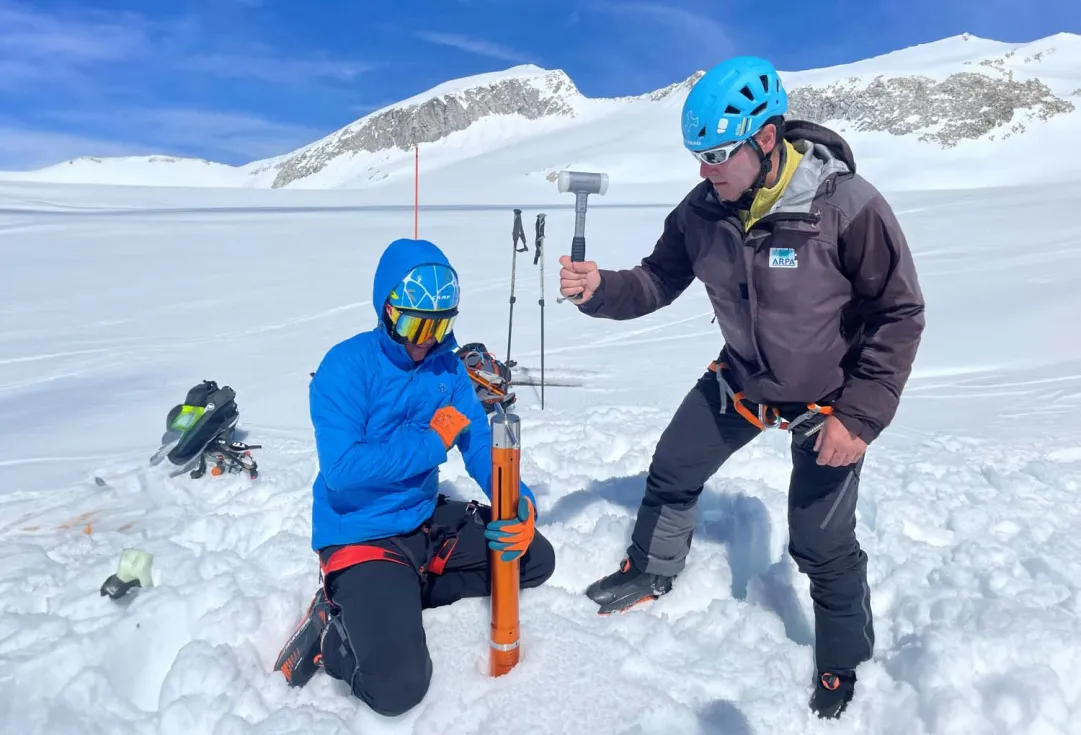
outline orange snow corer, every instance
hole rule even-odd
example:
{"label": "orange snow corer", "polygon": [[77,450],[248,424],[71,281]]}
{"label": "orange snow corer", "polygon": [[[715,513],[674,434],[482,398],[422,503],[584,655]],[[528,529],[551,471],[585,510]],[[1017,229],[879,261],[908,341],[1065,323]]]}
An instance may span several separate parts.
{"label": "orange snow corer", "polygon": [[[519,597],[520,576],[519,571],[520,558],[512,561],[501,561],[498,551],[489,550],[491,578],[489,672],[494,678],[507,673],[518,663],[520,654]],[[492,503],[492,520],[508,520],[516,517],[520,490],[520,420],[517,415],[503,411],[500,405],[491,419],[492,449],[491,497]]]}
{"label": "orange snow corer", "polygon": [[[807,411],[791,421],[782,418],[778,409],[773,406],[759,405],[758,414],[752,413],[743,403],[745,396],[744,391],[734,392],[723,376],[723,371],[728,367],[724,361],[712,361],[709,366],[709,370],[715,373],[721,389],[722,413],[726,412],[729,400],[737,412],[750,423],[761,430],[777,428],[783,431],[790,431],[800,424],[816,415],[832,415],[832,408],[814,403],[807,403]],[[820,424],[807,432],[808,437],[820,430],[823,424]]]}

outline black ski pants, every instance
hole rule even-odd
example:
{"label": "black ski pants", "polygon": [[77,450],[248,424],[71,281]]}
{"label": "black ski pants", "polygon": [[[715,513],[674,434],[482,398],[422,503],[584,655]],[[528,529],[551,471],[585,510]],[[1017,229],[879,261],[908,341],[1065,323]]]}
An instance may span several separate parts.
{"label": "black ski pants", "polygon": [[[491,507],[441,498],[430,520],[410,534],[365,543],[363,547],[385,552],[385,558],[368,560],[325,575],[324,586],[331,605],[330,621],[322,645],[323,667],[330,676],[348,683],[353,694],[379,714],[396,717],[417,705],[427,693],[433,669],[422,621],[422,610],[450,604],[465,597],[488,596],[491,590],[487,541],[482,534],[491,516]],[[554,573],[555,555],[550,542],[537,532],[528,551],[519,559],[521,588],[537,587]],[[324,564],[339,547],[332,547],[319,553]]]}
{"label": "black ski pants", "polygon": [[[815,658],[819,672],[854,668],[873,654],[874,634],[866,572],[867,558],[855,536],[857,494],[863,460],[849,466],[835,467],[817,465],[814,445],[817,435],[806,436],[804,432],[825,420],[822,415],[793,429],[791,443],[792,468],[788,493],[789,552],[800,571],[808,576],[815,615]],[[657,444],[627,555],[633,564],[644,572],[675,576],[684,568],[696,520],[697,503],[705,482],[736,452],[762,432],[729,406],[722,414],[720,386],[713,372],[707,371],[686,396]],[[782,415],[790,419],[806,410],[806,406],[794,406]],[[758,406],[747,402],[747,407],[757,414]]]}

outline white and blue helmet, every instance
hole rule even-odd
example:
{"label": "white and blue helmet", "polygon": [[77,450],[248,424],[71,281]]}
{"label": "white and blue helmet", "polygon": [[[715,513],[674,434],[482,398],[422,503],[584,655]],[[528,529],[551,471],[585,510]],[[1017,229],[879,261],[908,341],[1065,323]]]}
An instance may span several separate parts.
{"label": "white and blue helmet", "polygon": [[460,299],[460,289],[457,274],[451,267],[441,264],[424,264],[412,268],[389,294],[388,303],[398,309],[429,312],[451,311],[458,307]]}

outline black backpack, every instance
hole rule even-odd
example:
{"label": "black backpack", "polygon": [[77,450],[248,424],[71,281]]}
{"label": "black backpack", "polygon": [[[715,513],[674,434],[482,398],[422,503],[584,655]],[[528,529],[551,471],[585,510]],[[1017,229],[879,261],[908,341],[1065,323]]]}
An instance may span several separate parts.
{"label": "black backpack", "polygon": [[234,441],[232,436],[240,415],[235,392],[230,386],[219,387],[214,380],[205,380],[189,390],[183,403],[175,406],[167,413],[166,433],[162,441],[162,450],[168,449],[166,456],[172,464],[183,467],[198,459],[198,465],[190,474],[193,479],[205,474],[208,457],[214,466],[210,472],[216,476],[226,471],[233,472],[246,471],[253,480],[257,475],[257,466],[249,450],[262,447]]}

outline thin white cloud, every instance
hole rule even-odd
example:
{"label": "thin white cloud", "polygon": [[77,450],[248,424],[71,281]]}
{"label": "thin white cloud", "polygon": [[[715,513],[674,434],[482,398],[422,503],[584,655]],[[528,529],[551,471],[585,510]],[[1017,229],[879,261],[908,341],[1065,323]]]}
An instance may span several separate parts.
{"label": "thin white cloud", "polygon": [[122,130],[125,137],[138,142],[144,148],[160,154],[185,155],[185,151],[200,150],[202,155],[221,160],[246,162],[280,155],[300,147],[331,132],[308,126],[276,122],[258,115],[242,112],[209,110],[194,108],[175,108],[132,107],[106,111],[51,114],[49,118],[59,123],[87,125],[102,129]]}
{"label": "thin white cloud", "polygon": [[156,153],[181,156],[194,154],[220,161],[239,163],[284,154],[330,132],[299,124],[283,123],[242,111],[179,106],[169,100],[169,84],[144,85],[145,79],[180,73],[197,84],[216,78],[303,88],[327,94],[353,94],[352,85],[373,66],[362,61],[314,53],[301,56],[281,55],[278,49],[252,39],[230,39],[227,48],[212,40],[199,16],[182,15],[159,18],[132,13],[110,12],[69,5],[63,10],[42,7],[23,0],[0,0],[0,169],[36,168],[81,156],[142,155]]}
{"label": "thin white cloud", "polygon": [[137,51],[146,50],[148,46],[147,30],[138,16],[123,14],[108,16],[99,12],[86,12],[78,16],[52,14],[21,3],[0,0],[0,52],[3,58],[25,61],[42,61],[53,64],[113,61],[125,58]]}
{"label": "thin white cloud", "polygon": [[605,80],[611,89],[619,90],[619,94],[638,94],[657,89],[688,77],[696,71],[709,68],[732,54],[736,49],[731,33],[725,24],[708,16],[711,5],[699,3],[698,9],[693,12],[676,0],[666,3],[649,0],[630,0],[623,2],[608,0],[582,0],[568,22],[573,24],[584,23],[588,17],[611,28],[610,41],[613,53],[587,54],[595,78]]}
{"label": "thin white cloud", "polygon": [[[112,112],[80,113],[58,113],[50,116],[52,127],[32,126],[10,118],[0,118],[0,171],[31,170],[85,156],[103,157],[159,154],[185,156],[187,151],[198,149],[211,159],[244,163],[283,154],[305,145],[329,132],[307,126],[277,123],[262,117],[245,113],[179,108],[122,108]],[[64,124],[91,125],[94,129],[114,130],[125,139],[63,131]]]}
{"label": "thin white cloud", "polygon": [[86,156],[111,156],[146,155],[156,151],[140,144],[103,139],[98,137],[58,131],[29,128],[17,122],[0,120],[0,170],[12,171],[33,170],[74,158]]}
{"label": "thin white cloud", "polygon": [[43,69],[39,64],[15,59],[6,59],[0,56],[0,92],[19,89],[30,82],[42,78]]}
{"label": "thin white cloud", "polygon": [[[709,17],[703,12],[693,12],[672,4],[639,0],[627,2],[613,2],[609,0],[588,0],[578,9],[606,14],[624,21],[632,28],[643,50],[652,49],[668,57],[677,56],[715,63],[732,53],[734,46],[729,30],[720,22]],[[660,41],[658,36],[662,32],[665,40]],[[626,41],[628,37],[624,36],[621,40]]]}
{"label": "thin white cloud", "polygon": [[505,45],[462,34],[428,31],[419,31],[414,34],[418,39],[437,45],[453,48],[478,55],[513,63],[529,63],[533,60],[526,54]]}
{"label": "thin white cloud", "polygon": [[707,43],[713,48],[722,45],[731,45],[729,34],[724,25],[700,12],[694,12],[671,5],[653,2],[622,2],[618,4],[604,3],[617,12],[633,14],[660,24],[682,37],[696,42]]}
{"label": "thin white cloud", "polygon": [[284,154],[331,132],[307,126],[275,122],[254,114],[193,109],[167,108],[130,110],[125,113],[125,118],[133,120],[137,128],[153,133],[158,140],[171,142],[180,148],[198,147],[227,154],[229,158],[259,159]]}
{"label": "thin white cloud", "polygon": [[281,58],[255,53],[212,53],[195,55],[179,62],[179,66],[188,70],[201,72],[224,78],[255,79],[271,83],[298,86],[322,81],[334,83],[349,83],[366,72],[374,69],[375,65],[358,61],[322,58]]}
{"label": "thin white cloud", "polygon": [[306,57],[281,56],[265,45],[249,43],[236,50],[236,44],[225,50],[204,47],[205,35],[197,19],[188,16],[155,21],[134,13],[109,13],[89,9],[61,14],[37,8],[17,0],[0,0],[0,72],[12,72],[0,75],[0,90],[11,91],[44,81],[83,87],[87,82],[86,75],[104,65],[120,62],[139,63],[145,68],[163,71],[178,70],[205,74],[221,78],[246,79],[293,86],[318,83],[347,84],[375,66],[359,60],[331,58],[325,55]]}

